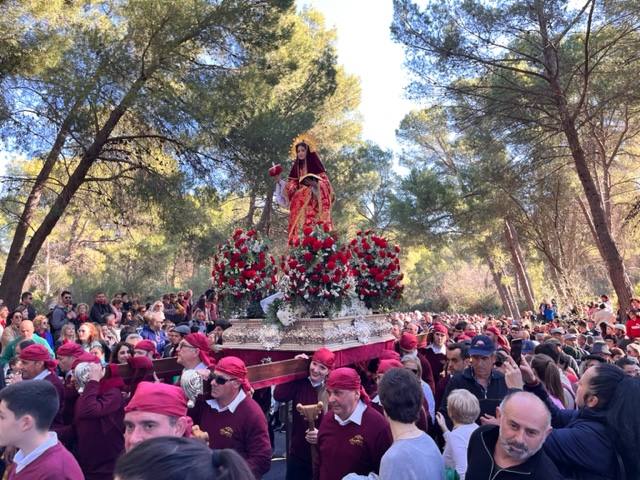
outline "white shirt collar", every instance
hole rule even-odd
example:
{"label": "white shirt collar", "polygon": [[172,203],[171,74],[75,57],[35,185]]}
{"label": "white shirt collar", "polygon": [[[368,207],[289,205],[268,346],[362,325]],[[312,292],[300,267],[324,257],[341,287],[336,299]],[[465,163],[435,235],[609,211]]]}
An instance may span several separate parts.
{"label": "white shirt collar", "polygon": [[324,382],[323,381],[317,382],[313,382],[310,376],[308,378],[311,384],[314,388],[317,388],[323,385]]}
{"label": "white shirt collar", "polygon": [[13,460],[16,465],[16,473],[18,473],[41,456],[48,449],[57,445],[58,441],[57,434],[54,432],[49,432],[47,439],[26,456],[21,449],[16,453]]}
{"label": "white shirt collar", "polygon": [[379,396],[377,393],[374,398],[371,401],[371,402],[376,404],[381,405],[381,400],[380,402]]}
{"label": "white shirt collar", "polygon": [[439,347],[434,344],[432,344],[427,347],[427,348],[432,350],[434,353],[441,354],[446,354],[446,345]]}
{"label": "white shirt collar", "polygon": [[43,370],[43,371],[33,378],[31,379],[34,380],[44,380],[51,372],[47,369]]}
{"label": "white shirt collar", "polygon": [[354,410],[350,416],[344,421],[334,414],[334,418],[340,426],[345,426],[351,422],[358,424],[356,425],[361,425],[362,419],[363,414],[367,407],[363,401],[359,400]]}
{"label": "white shirt collar", "polygon": [[229,410],[233,414],[238,406],[246,397],[245,393],[241,388],[239,392],[236,396],[233,401],[223,408],[219,406],[217,399],[211,399],[206,402],[209,406],[219,412],[223,412]]}

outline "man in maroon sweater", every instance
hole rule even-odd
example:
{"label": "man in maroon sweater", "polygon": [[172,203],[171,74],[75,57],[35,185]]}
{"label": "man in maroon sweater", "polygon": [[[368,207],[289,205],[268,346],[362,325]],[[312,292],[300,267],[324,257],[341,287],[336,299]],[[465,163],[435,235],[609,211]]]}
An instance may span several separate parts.
{"label": "man in maroon sweater", "polygon": [[316,469],[319,480],[339,480],[349,473],[367,475],[371,472],[378,473],[381,458],[392,443],[392,436],[388,423],[383,416],[374,409],[369,407],[370,400],[362,388],[360,378],[357,372],[350,368],[338,368],[330,373],[327,382],[327,390],[329,405],[332,413],[324,416],[319,429],[307,432],[307,440],[311,443],[317,442],[319,453]]}
{"label": "man in maroon sweater", "polygon": [[73,371],[72,367],[74,362],[85,352],[80,345],[76,343],[69,342],[60,346],[57,351],[58,366],[63,374],[64,398],[62,412],[62,420],[64,425],[70,425],[73,419],[73,414],[75,403],[78,397],[78,393],[74,386],[72,381]]}
{"label": "man in maroon sweater", "polygon": [[266,418],[259,405],[250,397],[251,387],[247,378],[247,370],[243,361],[237,357],[229,356],[221,359],[216,365],[211,382],[211,400],[206,401],[200,396],[190,413],[191,419],[209,434],[209,443],[212,448],[220,449],[231,448],[237,451],[247,462],[257,480],[270,470],[271,462],[271,449]]}
{"label": "man in maroon sweater", "polygon": [[53,427],[59,427],[63,425],[62,412],[64,401],[64,385],[57,375],[55,370],[58,363],[56,360],[52,360],[46,348],[41,345],[35,344],[29,346],[20,352],[19,357],[21,364],[22,376],[23,380],[45,380],[51,383],[57,392],[59,405],[58,411],[53,421]]}
{"label": "man in maroon sweater", "polygon": [[[124,401],[122,391],[125,385],[121,378],[117,374],[117,364],[108,365],[106,376],[98,358],[90,354],[92,358],[88,375],[88,380],[75,405],[74,419],[73,424],[76,436],[77,446],[75,454],[87,480],[112,480],[116,460],[123,451],[124,443],[123,435]],[[84,356],[79,358],[84,361]]]}
{"label": "man in maroon sweater", "polygon": [[39,380],[20,382],[9,386],[0,391],[0,446],[12,446],[19,449],[8,470],[8,480],[84,480],[83,474],[77,462],[58,440],[55,432],[49,432],[49,427],[59,408],[58,394],[50,382]]}
{"label": "man in maroon sweater", "polygon": [[433,392],[435,392],[435,383],[433,373],[430,365],[426,358],[422,354],[418,352],[417,347],[418,343],[417,336],[412,333],[405,332],[402,335],[398,344],[400,352],[399,352],[402,358],[407,357],[407,356],[417,358],[420,362],[422,369],[422,380],[428,384]]}
{"label": "man in maroon sweater", "polygon": [[[309,377],[276,386],[274,393],[274,400],[281,402],[292,401],[294,408],[298,404],[306,405],[315,404],[320,400],[326,409],[326,399],[322,399],[324,390],[325,379],[334,365],[335,355],[329,350],[323,347],[314,353],[309,368]],[[312,476],[311,447],[305,438],[308,427],[308,421],[294,409],[291,433],[291,437],[289,453],[287,457],[287,467],[286,480],[310,480]],[[318,418],[318,424],[320,423],[324,412],[321,412]]]}
{"label": "man in maroon sweater", "polygon": [[445,367],[446,361],[446,351],[448,335],[448,330],[446,326],[440,323],[434,323],[431,332],[433,338],[433,342],[420,351],[428,361],[430,365],[436,386],[442,377],[442,373]]}
{"label": "man in maroon sweater", "polygon": [[139,443],[150,438],[165,436],[181,437],[191,435],[192,420],[187,415],[187,404],[188,400],[182,388],[167,384],[146,382],[140,382],[133,396],[125,408],[125,416],[124,420],[125,430],[124,436],[125,444],[125,450],[128,451]]}

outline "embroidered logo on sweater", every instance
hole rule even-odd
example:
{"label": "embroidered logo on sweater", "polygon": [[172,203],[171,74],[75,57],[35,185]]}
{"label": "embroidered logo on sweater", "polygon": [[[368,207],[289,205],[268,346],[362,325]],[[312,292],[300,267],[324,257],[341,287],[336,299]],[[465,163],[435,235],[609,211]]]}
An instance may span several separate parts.
{"label": "embroidered logo on sweater", "polygon": [[364,442],[364,440],[363,436],[358,434],[353,437],[349,439],[349,443],[354,446],[363,446]]}
{"label": "embroidered logo on sweater", "polygon": [[220,435],[221,435],[228,438],[232,438],[234,432],[232,428],[230,427],[224,427],[219,430]]}

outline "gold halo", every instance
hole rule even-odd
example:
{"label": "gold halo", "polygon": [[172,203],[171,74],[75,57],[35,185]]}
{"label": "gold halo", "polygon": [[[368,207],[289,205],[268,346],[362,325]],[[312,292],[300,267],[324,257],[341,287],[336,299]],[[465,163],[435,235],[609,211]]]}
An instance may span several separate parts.
{"label": "gold halo", "polygon": [[317,142],[314,136],[308,132],[304,132],[306,133],[301,134],[294,138],[293,142],[291,143],[290,150],[291,157],[295,159],[297,156],[296,145],[303,142],[303,143],[307,144],[309,148],[309,152],[315,152],[316,148]]}

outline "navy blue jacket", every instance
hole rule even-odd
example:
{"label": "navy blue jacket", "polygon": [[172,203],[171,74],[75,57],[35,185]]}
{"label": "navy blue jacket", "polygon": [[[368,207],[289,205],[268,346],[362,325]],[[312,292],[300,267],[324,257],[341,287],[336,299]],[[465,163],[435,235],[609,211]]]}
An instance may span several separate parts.
{"label": "navy blue jacket", "polygon": [[493,370],[491,376],[489,384],[486,389],[475,380],[472,367],[468,367],[461,373],[457,373],[448,381],[439,410],[445,417],[448,421],[447,406],[447,398],[452,390],[459,389],[466,389],[479,399],[481,410],[481,415],[488,414],[494,416],[496,415],[496,408],[502,400],[509,392],[505,382],[504,375],[496,370]]}
{"label": "navy blue jacket", "polygon": [[525,386],[525,390],[532,392],[545,402],[552,415],[552,431],[545,441],[544,450],[565,477],[577,480],[618,480],[622,477],[618,469],[618,462],[614,446],[614,442],[608,432],[604,412],[587,408],[576,410],[559,409],[550,399],[544,387],[540,383],[534,386]]}

